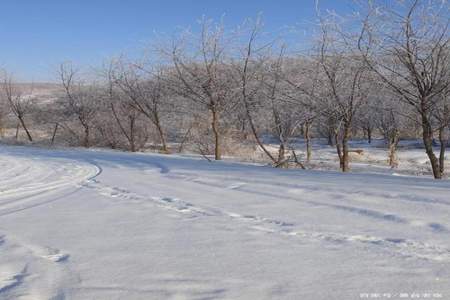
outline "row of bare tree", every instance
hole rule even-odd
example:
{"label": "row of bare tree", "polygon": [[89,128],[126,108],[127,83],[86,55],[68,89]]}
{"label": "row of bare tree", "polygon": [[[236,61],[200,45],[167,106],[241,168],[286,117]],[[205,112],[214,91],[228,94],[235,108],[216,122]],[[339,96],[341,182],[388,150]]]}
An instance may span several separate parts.
{"label": "row of bare tree", "polygon": [[[152,47],[159,59],[157,64],[151,59],[131,60],[121,56],[106,63],[90,77],[74,69],[70,63],[61,64],[59,71],[61,88],[55,95],[55,100],[44,102],[20,89],[6,73],[3,77],[0,122],[5,118],[5,112],[11,112],[17,120],[16,135],[21,127],[31,142],[33,138],[28,127],[28,116],[33,124],[46,124],[53,143],[57,136],[65,136],[74,143],[88,147],[94,144],[137,151],[149,144],[163,152],[180,151],[187,146],[208,158],[209,153],[218,161],[225,152],[239,144],[255,144],[274,166],[288,166],[291,161],[305,167],[291,146],[295,138],[302,136],[305,141],[305,161],[312,159],[312,137],[324,137],[334,146],[343,172],[349,171],[349,140],[362,131],[370,143],[374,135],[384,136],[389,150],[389,163],[393,168],[397,165],[396,150],[401,137],[414,137],[420,134],[435,178],[444,177],[445,154],[450,123],[450,70],[449,5],[447,1],[427,1],[415,0],[397,2],[369,1],[362,3],[357,14],[345,17],[318,11],[314,42],[308,51],[294,52],[278,39],[267,35],[260,20],[246,22],[235,30],[225,30],[223,24],[204,19],[198,32],[183,31],[169,42]],[[278,152],[271,151],[269,144],[278,144]]]}

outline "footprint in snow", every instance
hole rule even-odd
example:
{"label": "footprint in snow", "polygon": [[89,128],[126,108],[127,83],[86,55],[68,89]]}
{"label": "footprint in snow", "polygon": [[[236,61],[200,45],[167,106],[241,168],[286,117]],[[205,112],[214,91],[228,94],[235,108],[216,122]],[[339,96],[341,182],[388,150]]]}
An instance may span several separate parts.
{"label": "footprint in snow", "polygon": [[446,232],[448,231],[446,227],[444,225],[437,223],[429,223],[428,226],[435,232]]}
{"label": "footprint in snow", "polygon": [[53,262],[63,262],[67,260],[70,256],[69,254],[65,253],[62,252],[58,249],[47,247],[45,251],[46,253],[41,255],[42,258],[49,260]]}
{"label": "footprint in snow", "polygon": [[232,184],[231,183],[228,187],[227,185],[227,189],[237,189],[245,185],[245,183],[241,182],[237,182]]}
{"label": "footprint in snow", "polygon": [[28,266],[26,265],[20,272],[16,273],[4,272],[0,272],[0,294],[5,292],[21,284],[22,283],[24,278],[29,275],[27,271]]}
{"label": "footprint in snow", "polygon": [[69,259],[70,255],[70,254],[62,252],[58,249],[49,247],[44,247],[46,248],[35,248],[31,250],[37,255],[45,259],[56,263],[57,262],[63,262]]}

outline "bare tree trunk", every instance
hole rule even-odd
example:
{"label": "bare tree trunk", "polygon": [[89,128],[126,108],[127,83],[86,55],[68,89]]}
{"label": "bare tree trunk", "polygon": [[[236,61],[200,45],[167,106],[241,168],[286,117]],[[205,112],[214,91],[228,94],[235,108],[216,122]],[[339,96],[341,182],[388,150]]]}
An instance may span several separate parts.
{"label": "bare tree trunk", "polygon": [[330,133],[332,132],[328,132],[327,137],[327,143],[329,146],[333,146],[334,145],[333,142],[333,134]]}
{"label": "bare tree trunk", "polygon": [[310,129],[311,125],[310,122],[307,121],[305,124],[304,129],[304,136],[306,143],[306,161],[309,162],[310,162],[312,155],[312,147],[311,142]]}
{"label": "bare tree trunk", "polygon": [[167,154],[171,152],[168,149],[164,133],[160,122],[159,115],[156,113],[154,113],[155,123],[156,129],[157,127],[158,135],[159,135],[162,148],[162,151]]}
{"label": "bare tree trunk", "polygon": [[335,138],[335,132],[336,130],[332,124],[332,120],[330,118],[326,121],[328,122],[327,127],[327,136],[328,142],[326,143],[330,146],[334,146],[335,139],[334,141],[333,138],[334,136]]}
{"label": "bare tree trunk", "polygon": [[423,113],[421,114],[422,120],[422,132],[423,140],[426,152],[431,164],[433,175],[435,179],[440,179],[442,178],[442,174],[440,170],[440,165],[438,160],[433,150],[433,134],[430,122],[429,123],[428,117]]}
{"label": "bare tree trunk", "polygon": [[219,119],[217,111],[214,108],[212,111],[211,109],[212,117],[212,124],[211,122],[213,133],[214,133],[215,147],[214,152],[215,156],[215,160],[220,160],[222,159],[221,150],[220,140],[219,125]]}
{"label": "bare tree trunk", "polygon": [[0,137],[4,137],[4,130],[3,121],[4,120],[0,119]]}
{"label": "bare tree trunk", "polygon": [[31,135],[24,121],[23,117],[19,117],[19,120],[21,124],[27,135],[29,141],[32,142],[33,140]]}
{"label": "bare tree trunk", "polygon": [[131,152],[136,152],[137,148],[136,150],[135,135],[135,125],[136,119],[134,117],[130,117],[130,148]]}
{"label": "bare tree trunk", "polygon": [[348,172],[349,170],[349,149],[348,142],[350,138],[351,134],[351,127],[348,122],[344,122],[344,126],[341,141],[339,141],[339,132],[337,129],[335,135],[336,148],[340,163],[340,169],[344,172]]}
{"label": "bare tree trunk", "polygon": [[439,171],[441,175],[441,178],[444,174],[445,168],[445,153],[448,140],[448,135],[447,135],[445,127],[441,127],[439,130],[440,151],[439,160]]}
{"label": "bare tree trunk", "polygon": [[279,146],[278,156],[278,160],[276,166],[279,167],[284,168],[288,166],[288,162],[286,160],[285,151],[285,149],[286,151],[284,142],[281,142]]}
{"label": "bare tree trunk", "polygon": [[349,170],[349,151],[348,142],[350,138],[351,134],[351,127],[348,122],[344,122],[344,126],[342,134],[342,138],[340,141],[339,136],[339,129],[336,129],[334,134],[335,138],[335,143],[338,156],[340,164],[340,169],[344,172],[348,172]]}
{"label": "bare tree trunk", "polygon": [[60,124],[56,123],[54,128],[51,140],[51,145],[55,144],[54,143],[54,142],[56,135],[59,125]]}
{"label": "bare tree trunk", "polygon": [[268,157],[269,157],[273,164],[275,164],[278,162],[277,161],[273,155],[270,152],[264,145],[260,139],[257,132],[253,119],[250,113],[250,110],[246,101],[244,101],[244,104],[248,121],[253,135],[258,145]]}
{"label": "bare tree trunk", "polygon": [[121,121],[118,114],[117,115],[116,109],[113,103],[111,103],[110,106],[114,117],[122,133],[125,137],[127,140],[129,144],[129,148],[131,152],[136,152],[135,134],[135,130],[136,116],[132,114],[128,114],[130,132],[128,133]]}
{"label": "bare tree trunk", "polygon": [[348,126],[348,124],[345,124],[344,129],[344,131],[342,143],[342,163],[341,167],[343,172],[348,172],[349,170],[349,152],[348,141],[350,137],[351,132],[351,127]]}
{"label": "bare tree trunk", "polygon": [[368,127],[367,130],[367,139],[369,144],[371,144],[372,140],[372,128]]}
{"label": "bare tree trunk", "polygon": [[180,153],[184,150],[183,149],[185,143],[188,139],[191,131],[194,125],[192,122],[190,126],[184,135],[182,139],[178,148],[178,153]]}
{"label": "bare tree trunk", "polygon": [[15,137],[16,140],[18,140],[19,136],[20,123],[17,123]]}
{"label": "bare tree trunk", "polygon": [[396,168],[398,167],[397,148],[399,140],[398,137],[398,132],[396,131],[392,133],[391,133],[389,137],[389,166],[392,168]]}
{"label": "bare tree trunk", "polygon": [[89,137],[90,133],[89,126],[84,126],[84,136],[83,145],[85,148],[89,148],[90,146],[90,142]]}
{"label": "bare tree trunk", "polygon": [[337,153],[339,160],[341,170],[343,167],[343,157],[341,145],[339,139],[339,132],[337,129],[334,134],[335,145]]}

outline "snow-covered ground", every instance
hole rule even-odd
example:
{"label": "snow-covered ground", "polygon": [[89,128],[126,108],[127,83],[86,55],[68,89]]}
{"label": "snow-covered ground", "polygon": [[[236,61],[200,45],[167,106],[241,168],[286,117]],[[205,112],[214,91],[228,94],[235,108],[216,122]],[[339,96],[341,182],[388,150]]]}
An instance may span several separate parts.
{"label": "snow-covered ground", "polygon": [[316,299],[359,299],[363,298],[394,299],[450,299],[450,182],[423,178],[359,172],[351,174],[327,171],[278,170],[268,167],[227,162],[208,162],[202,159],[172,155],[136,154],[95,150],[51,150],[28,147],[0,146],[0,299]]}
{"label": "snow-covered ground", "polygon": [[[350,157],[351,161],[350,165],[352,172],[366,173],[387,174],[397,176],[423,176],[432,177],[431,165],[423,147],[423,143],[419,140],[401,140],[397,153],[398,159],[398,167],[393,169],[388,164],[388,150],[383,139],[374,139],[370,145],[366,140],[354,140],[350,142],[350,148],[354,150],[363,150],[361,154],[351,152]],[[321,170],[339,170],[339,163],[335,147],[328,146],[324,139],[314,138],[312,144],[312,161],[306,165],[308,169]],[[305,159],[305,143],[303,139],[299,139],[290,145],[295,149],[298,156],[303,160]],[[275,157],[278,153],[278,145],[269,143],[265,146],[272,152]],[[450,158],[447,153],[446,158],[446,165],[450,167]],[[258,151],[260,158],[266,158],[262,150]],[[439,157],[439,147],[436,145],[435,152]]]}

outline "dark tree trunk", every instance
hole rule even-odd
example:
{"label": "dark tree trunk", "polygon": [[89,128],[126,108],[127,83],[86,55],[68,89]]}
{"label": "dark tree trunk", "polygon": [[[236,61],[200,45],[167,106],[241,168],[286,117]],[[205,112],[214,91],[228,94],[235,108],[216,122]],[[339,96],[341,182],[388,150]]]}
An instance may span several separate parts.
{"label": "dark tree trunk", "polygon": [[212,124],[212,130],[214,134],[215,149],[214,150],[215,160],[220,160],[222,159],[221,148],[220,140],[219,123],[219,117],[217,112],[214,108],[211,112],[212,112],[212,121],[211,126]]}
{"label": "dark tree trunk", "polygon": [[83,145],[85,148],[89,148],[90,146],[90,133],[89,126],[84,126],[84,132]]}
{"label": "dark tree trunk", "polygon": [[304,131],[304,136],[306,143],[306,161],[309,163],[312,157],[312,149],[311,140],[310,129],[311,125],[310,122],[306,122],[305,124]]}
{"label": "dark tree trunk", "polygon": [[426,152],[431,164],[433,175],[435,179],[440,179],[442,178],[442,174],[440,168],[440,164],[438,159],[434,153],[433,148],[433,134],[431,125],[426,114],[422,112],[421,118],[422,116],[422,133],[423,141]]}
{"label": "dark tree trunk", "polygon": [[337,151],[338,159],[339,157],[340,168],[342,171],[343,165],[343,155],[341,145],[339,139],[339,133],[337,130],[334,135],[336,151]]}
{"label": "dark tree trunk", "polygon": [[446,132],[446,131],[445,127],[441,127],[439,131],[440,150],[439,161],[439,170],[442,178],[443,174],[444,176],[445,166],[445,154],[446,148],[448,141],[448,135]]}
{"label": "dark tree trunk", "polygon": [[54,128],[51,140],[51,145],[55,144],[54,143],[54,142],[56,135],[59,125],[60,124],[56,123]]}
{"label": "dark tree trunk", "polygon": [[327,143],[329,146],[333,146],[334,145],[333,142],[333,135],[329,132],[327,136]]}
{"label": "dark tree trunk", "polygon": [[344,125],[342,131],[342,135],[340,139],[339,129],[338,128],[335,132],[335,138],[336,148],[339,160],[341,172],[348,172],[349,170],[349,149],[348,142],[351,136],[351,123],[345,120]]}
{"label": "dark tree trunk", "polygon": [[15,137],[16,140],[18,140],[19,136],[20,123],[17,123]]}
{"label": "dark tree trunk", "polygon": [[132,152],[136,152],[137,148],[136,150],[135,135],[135,123],[136,121],[134,117],[130,117],[130,137],[129,141],[130,145],[130,151]]}
{"label": "dark tree trunk", "polygon": [[286,161],[285,152],[286,149],[285,148],[284,142],[281,142],[279,146],[278,157],[278,161],[276,166],[279,167],[284,168],[288,166],[288,162]]}
{"label": "dark tree trunk", "polygon": [[350,122],[346,121],[345,123],[344,121],[344,126],[342,140],[342,153],[340,157],[341,161],[340,162],[341,169],[344,173],[349,171],[349,149],[348,142],[351,136],[351,126]]}
{"label": "dark tree trunk", "polygon": [[154,113],[154,117],[155,125],[157,129],[161,144],[162,150],[162,152],[166,153],[166,154],[170,153],[169,149],[168,149],[165,136],[164,131],[161,125],[160,116],[159,118],[159,113],[155,111]]}
{"label": "dark tree trunk", "polygon": [[33,140],[31,135],[24,121],[23,117],[19,117],[20,122],[27,135],[29,141],[32,142]]}

